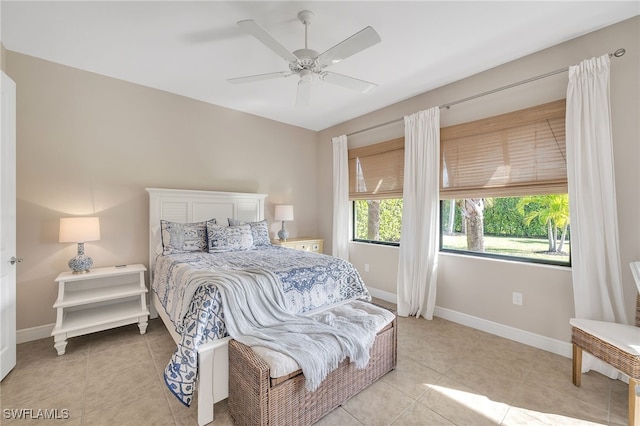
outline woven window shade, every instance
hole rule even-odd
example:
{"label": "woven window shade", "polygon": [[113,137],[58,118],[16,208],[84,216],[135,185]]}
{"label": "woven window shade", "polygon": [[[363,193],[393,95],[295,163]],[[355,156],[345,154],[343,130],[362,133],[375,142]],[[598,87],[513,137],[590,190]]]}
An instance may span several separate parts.
{"label": "woven window shade", "polygon": [[349,178],[349,196],[350,200],[361,199],[374,199],[401,198],[403,193],[404,155],[404,137],[360,148],[348,150]]}
{"label": "woven window shade", "polygon": [[440,199],[452,199],[536,195],[560,193],[567,193],[565,133],[565,99],[554,102],[486,119],[441,129],[441,166]]}

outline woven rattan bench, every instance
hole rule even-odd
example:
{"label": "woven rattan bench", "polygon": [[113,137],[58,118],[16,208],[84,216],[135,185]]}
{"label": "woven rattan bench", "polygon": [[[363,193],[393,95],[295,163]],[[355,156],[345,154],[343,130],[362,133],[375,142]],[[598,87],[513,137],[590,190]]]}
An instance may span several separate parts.
{"label": "woven rattan bench", "polygon": [[229,412],[237,425],[311,425],[387,373],[395,368],[397,361],[397,319],[394,319],[390,324],[378,333],[370,352],[370,361],[366,369],[357,369],[348,359],[342,362],[337,369],[330,373],[314,392],[310,392],[305,389],[304,377],[301,371],[295,372],[283,381],[270,378],[269,366],[249,347],[234,340],[229,341],[229,395],[228,402]]}

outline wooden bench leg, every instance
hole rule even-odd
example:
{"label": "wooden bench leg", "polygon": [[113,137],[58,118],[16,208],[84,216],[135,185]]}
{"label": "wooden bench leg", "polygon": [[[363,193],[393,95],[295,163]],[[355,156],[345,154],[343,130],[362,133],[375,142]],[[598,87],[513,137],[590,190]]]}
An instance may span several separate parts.
{"label": "wooden bench leg", "polygon": [[573,384],[579,387],[581,384],[582,352],[582,348],[573,343],[572,371],[572,376]]}
{"label": "wooden bench leg", "polygon": [[629,426],[640,426],[640,382],[632,378],[629,378]]}

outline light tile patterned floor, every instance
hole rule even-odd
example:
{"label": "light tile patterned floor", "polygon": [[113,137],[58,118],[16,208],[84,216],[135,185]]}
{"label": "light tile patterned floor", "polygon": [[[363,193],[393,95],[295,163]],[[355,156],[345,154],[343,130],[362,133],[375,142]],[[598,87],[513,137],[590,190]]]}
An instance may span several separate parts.
{"label": "light tile patterned floor", "polygon": [[[432,321],[412,318],[399,318],[398,368],[320,420],[319,425],[576,425],[627,425],[627,386],[595,373],[584,374],[581,389],[571,384],[571,364],[569,359],[437,318]],[[151,320],[146,335],[141,336],[136,325],[70,339],[65,356],[57,356],[51,338],[18,345],[17,366],[0,385],[1,425],[197,425],[195,407],[186,408],[167,391],[162,378],[162,372],[175,346],[160,320]],[[57,410],[58,417],[63,417],[68,409],[69,420],[9,420],[11,409],[33,409],[34,417],[39,409]],[[233,425],[224,401],[217,404],[214,425]]]}

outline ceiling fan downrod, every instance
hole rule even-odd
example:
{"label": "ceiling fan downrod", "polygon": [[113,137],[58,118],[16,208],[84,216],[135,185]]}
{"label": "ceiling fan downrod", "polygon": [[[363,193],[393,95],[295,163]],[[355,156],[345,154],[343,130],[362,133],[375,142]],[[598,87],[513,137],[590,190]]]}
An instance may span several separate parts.
{"label": "ceiling fan downrod", "polygon": [[311,11],[307,10],[303,10],[298,13],[298,19],[301,21],[305,28],[305,49],[308,49],[308,27],[311,23],[311,19],[312,19],[314,15]]}

